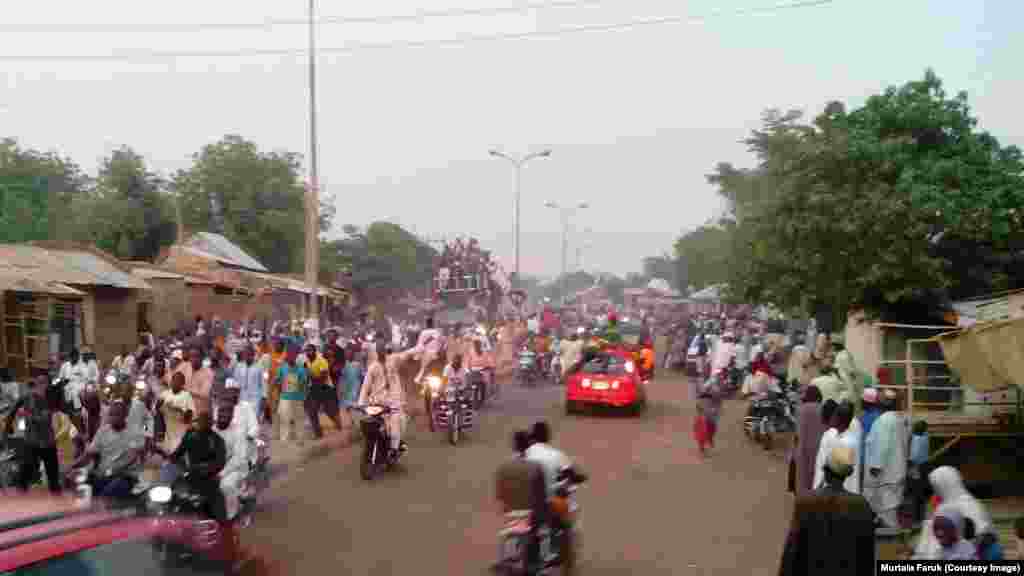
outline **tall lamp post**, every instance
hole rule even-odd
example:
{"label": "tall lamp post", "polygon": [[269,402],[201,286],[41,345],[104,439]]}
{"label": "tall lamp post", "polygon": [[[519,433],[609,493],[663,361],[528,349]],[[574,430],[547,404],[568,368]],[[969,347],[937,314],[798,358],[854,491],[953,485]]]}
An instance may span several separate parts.
{"label": "tall lamp post", "polygon": [[562,230],[561,253],[561,264],[562,304],[564,305],[567,300],[567,262],[569,219],[571,214],[578,210],[587,208],[589,205],[585,202],[580,202],[574,205],[564,206],[552,201],[547,201],[544,206],[550,208],[560,211]]}
{"label": "tall lamp post", "polygon": [[319,322],[318,287],[317,283],[319,244],[319,184],[316,83],[316,65],[317,61],[316,40],[315,0],[309,0],[309,73],[310,167],[310,179],[306,194],[306,218],[305,279],[310,291],[307,308],[307,317],[313,322],[315,330],[319,331]]}
{"label": "tall lamp post", "polygon": [[504,159],[512,163],[515,169],[515,182],[513,216],[513,231],[514,273],[513,288],[519,288],[520,284],[519,278],[520,274],[520,241],[521,221],[520,217],[521,191],[521,175],[522,167],[529,161],[536,158],[548,158],[552,153],[550,149],[545,150],[520,157],[514,157],[493,149],[488,152],[491,156]]}

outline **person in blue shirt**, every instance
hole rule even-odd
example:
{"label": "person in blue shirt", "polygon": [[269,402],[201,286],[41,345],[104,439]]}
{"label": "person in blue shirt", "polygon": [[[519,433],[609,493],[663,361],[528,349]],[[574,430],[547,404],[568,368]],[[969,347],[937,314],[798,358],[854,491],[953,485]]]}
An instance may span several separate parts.
{"label": "person in blue shirt", "polygon": [[912,508],[912,514],[915,522],[924,519],[924,510],[926,486],[927,481],[924,469],[928,459],[930,446],[927,423],[923,421],[918,421],[913,424],[910,446],[907,487],[908,499]]}
{"label": "person in blue shirt", "polygon": [[880,397],[878,389],[874,388],[865,388],[862,393],[863,414],[860,417],[862,430],[863,430],[858,451],[860,462],[859,472],[861,476],[858,480],[863,490],[864,476],[864,461],[867,450],[867,439],[873,424],[884,411],[884,408],[880,402]]}

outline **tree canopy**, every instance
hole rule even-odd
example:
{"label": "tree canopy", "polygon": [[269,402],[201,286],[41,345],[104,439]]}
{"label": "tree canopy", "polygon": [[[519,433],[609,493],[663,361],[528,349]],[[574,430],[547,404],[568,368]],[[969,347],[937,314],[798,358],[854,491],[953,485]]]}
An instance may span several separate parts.
{"label": "tree canopy", "polygon": [[[228,135],[217,142],[206,146],[193,156],[193,165],[187,170],[180,171],[174,176],[173,189],[181,197],[183,218],[189,230],[205,230],[223,234],[266,265],[269,269],[279,272],[299,272],[304,269],[305,225],[304,197],[305,190],[301,176],[301,156],[291,152],[267,152],[260,150],[256,144],[236,135]],[[328,229],[333,211],[329,204],[321,206],[320,233]]]}
{"label": "tree canopy", "polygon": [[323,243],[321,250],[322,273],[329,274],[344,269],[350,273],[353,290],[365,299],[428,287],[432,279],[437,252],[397,224],[378,221],[363,229],[353,225],[343,226],[344,238]]}
{"label": "tree canopy", "polygon": [[686,260],[691,283],[704,282],[702,275],[729,283],[734,299],[812,310],[828,307],[837,321],[851,308],[862,308],[874,314],[924,299],[964,297],[1024,285],[1020,254],[1024,248],[1024,222],[1018,208],[1024,200],[1024,163],[1019,148],[1001,146],[992,135],[978,130],[965,93],[947,96],[938,77],[929,70],[923,78],[870,97],[861,107],[848,111],[841,102],[832,102],[809,124],[800,112],[767,111],[759,128],[744,141],[759,161],[754,169],[739,169],[722,162],[708,178],[731,208],[723,220],[683,236],[676,244],[677,255]]}

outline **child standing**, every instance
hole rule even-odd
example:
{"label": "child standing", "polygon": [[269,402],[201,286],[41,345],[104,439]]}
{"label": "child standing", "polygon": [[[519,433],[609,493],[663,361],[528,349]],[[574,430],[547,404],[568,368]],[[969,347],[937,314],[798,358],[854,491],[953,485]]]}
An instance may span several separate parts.
{"label": "child standing", "polygon": [[702,456],[706,456],[707,448],[713,448],[715,435],[723,401],[721,386],[717,377],[707,379],[698,396],[697,403],[697,416],[695,420],[695,437]]}

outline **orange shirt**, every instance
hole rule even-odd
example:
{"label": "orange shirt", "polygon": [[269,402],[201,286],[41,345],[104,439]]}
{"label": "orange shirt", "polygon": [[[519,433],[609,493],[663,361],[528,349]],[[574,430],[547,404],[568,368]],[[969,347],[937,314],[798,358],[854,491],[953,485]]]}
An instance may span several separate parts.
{"label": "orange shirt", "polygon": [[642,365],[645,370],[652,370],[654,367],[654,351],[650,348],[645,348],[641,351]]}

